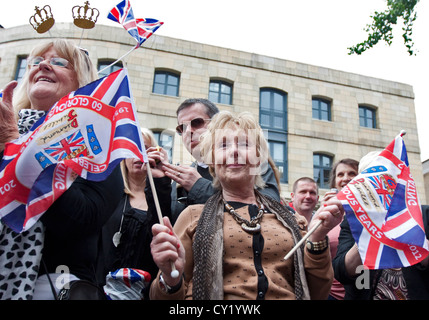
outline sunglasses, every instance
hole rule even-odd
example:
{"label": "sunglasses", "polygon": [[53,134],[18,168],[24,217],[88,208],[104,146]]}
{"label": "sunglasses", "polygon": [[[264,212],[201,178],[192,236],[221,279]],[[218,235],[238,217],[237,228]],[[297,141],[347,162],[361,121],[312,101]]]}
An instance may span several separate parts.
{"label": "sunglasses", "polygon": [[190,125],[193,129],[198,129],[202,128],[205,124],[205,122],[212,120],[210,119],[196,118],[189,121],[188,121],[185,123],[181,124],[176,127],[176,132],[180,135],[182,135],[183,132],[186,131],[186,127]]}
{"label": "sunglasses", "polygon": [[[65,68],[70,64],[69,61],[63,58],[57,57],[53,57],[48,60],[48,61],[50,65]],[[46,59],[40,56],[35,56],[37,57],[32,57],[29,61],[29,65],[33,67],[36,66],[40,65],[40,63],[41,63],[46,60]]]}

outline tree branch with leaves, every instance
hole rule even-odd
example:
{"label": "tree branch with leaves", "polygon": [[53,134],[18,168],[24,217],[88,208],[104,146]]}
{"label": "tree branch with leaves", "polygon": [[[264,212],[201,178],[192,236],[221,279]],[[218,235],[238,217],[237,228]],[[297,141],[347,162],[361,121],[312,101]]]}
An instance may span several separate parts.
{"label": "tree branch with leaves", "polygon": [[355,46],[349,47],[349,55],[354,54],[360,54],[376,45],[381,40],[385,41],[390,46],[393,39],[393,32],[392,34],[393,25],[397,25],[398,18],[402,18],[404,22],[404,26],[402,28],[403,32],[402,36],[409,55],[414,55],[413,46],[414,44],[411,37],[412,35],[413,22],[417,19],[417,14],[415,11],[415,7],[419,0],[387,0],[388,9],[383,12],[376,12],[371,17],[373,20],[372,24],[368,24],[364,30],[368,33],[368,38],[364,42],[356,44]]}

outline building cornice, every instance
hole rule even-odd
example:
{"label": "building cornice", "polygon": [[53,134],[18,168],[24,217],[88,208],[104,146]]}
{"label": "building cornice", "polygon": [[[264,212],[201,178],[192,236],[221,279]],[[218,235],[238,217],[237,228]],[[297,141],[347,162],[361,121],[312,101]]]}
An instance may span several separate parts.
{"label": "building cornice", "polygon": [[[414,99],[414,93],[411,85],[323,67],[252,53],[195,42],[155,34],[146,41],[140,50],[152,50],[229,64],[297,77],[364,90],[368,90],[407,98]],[[56,37],[80,39],[83,32],[72,23],[57,23],[49,33],[37,34],[30,25],[26,25],[5,29],[0,29],[0,43],[20,41],[32,38],[37,39],[48,39]],[[115,27],[104,25],[96,25],[93,29],[85,30],[83,40],[103,41],[132,46],[137,42],[130,36],[126,36],[125,30],[121,27]]]}

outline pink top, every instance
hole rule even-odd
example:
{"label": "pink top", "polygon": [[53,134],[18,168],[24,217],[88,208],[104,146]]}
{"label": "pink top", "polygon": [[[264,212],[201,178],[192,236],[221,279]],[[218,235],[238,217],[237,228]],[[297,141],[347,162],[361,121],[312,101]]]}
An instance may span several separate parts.
{"label": "pink top", "polygon": [[[336,256],[337,249],[338,243],[338,238],[340,233],[341,227],[340,229],[340,224],[339,224],[331,230],[328,234],[329,239],[330,243],[330,251],[332,259]],[[332,283],[330,295],[336,299],[339,300],[343,300],[345,295],[345,290],[342,284],[334,278]]]}

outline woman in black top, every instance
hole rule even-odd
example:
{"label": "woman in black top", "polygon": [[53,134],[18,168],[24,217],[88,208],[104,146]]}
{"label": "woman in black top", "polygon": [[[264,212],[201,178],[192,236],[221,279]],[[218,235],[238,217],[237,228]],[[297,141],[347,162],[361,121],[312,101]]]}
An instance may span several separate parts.
{"label": "woman in black top", "polygon": [[[150,184],[147,178],[147,167],[137,159],[126,159],[121,162],[121,167],[124,183],[124,187],[121,200],[110,220],[103,228],[103,255],[100,264],[104,269],[100,274],[106,275],[110,272],[122,268],[134,268],[149,272],[154,280],[159,269],[154,262],[150,250],[150,245],[152,238],[151,226],[159,221]],[[171,217],[170,210],[171,179],[165,176],[164,172],[160,169],[163,161],[169,161],[165,150],[155,148],[157,144],[152,132],[147,129],[142,129],[143,136],[148,157],[162,215]],[[145,291],[144,298],[148,298],[148,287]],[[99,281],[104,284],[105,277]]]}

